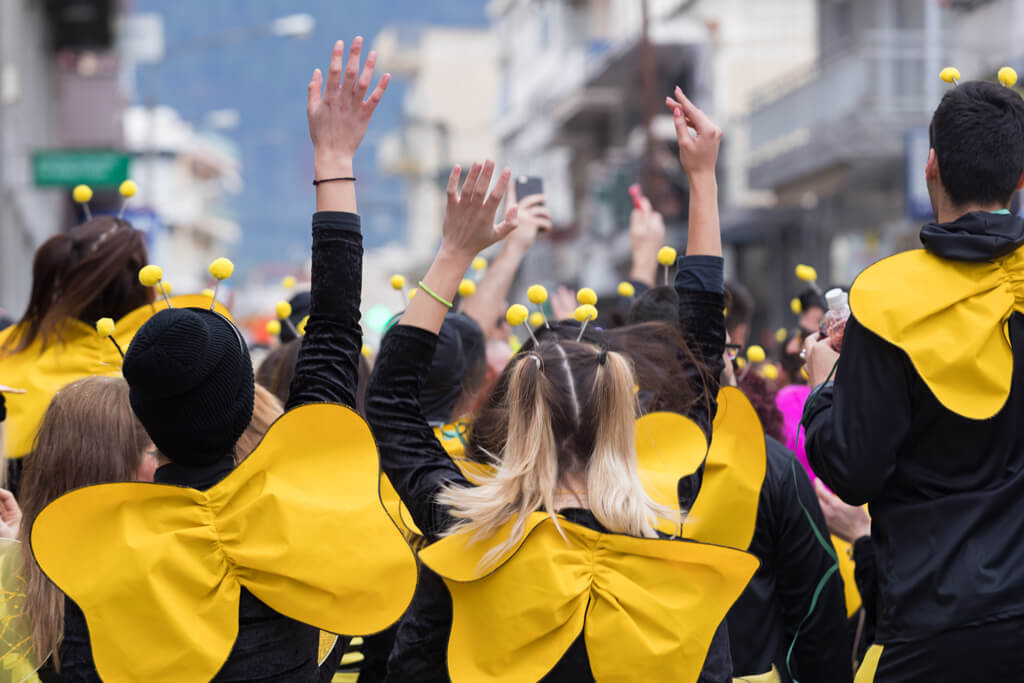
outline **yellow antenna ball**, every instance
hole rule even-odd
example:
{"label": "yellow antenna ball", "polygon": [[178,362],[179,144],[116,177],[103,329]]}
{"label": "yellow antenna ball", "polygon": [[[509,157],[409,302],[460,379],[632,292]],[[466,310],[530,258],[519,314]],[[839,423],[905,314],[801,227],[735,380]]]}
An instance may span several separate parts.
{"label": "yellow antenna ball", "polygon": [[211,298],[211,299],[215,297],[215,293],[213,289],[206,288],[201,291],[201,295],[205,297]]}
{"label": "yellow antenna ball", "polygon": [[418,291],[418,288],[411,288],[408,293],[408,297],[410,301],[415,297]]}
{"label": "yellow antenna ball", "polygon": [[100,337],[109,337],[115,332],[115,323],[113,319],[108,317],[104,317],[99,319],[96,323],[96,331]]}
{"label": "yellow antenna ball", "polygon": [[210,264],[209,271],[212,276],[219,281],[222,281],[230,278],[233,273],[234,265],[232,261],[224,257],[219,257]]}
{"label": "yellow antenna ball", "polygon": [[778,378],[779,374],[778,368],[772,364],[767,364],[762,367],[760,371],[761,376],[765,379],[770,380],[774,380]]}
{"label": "yellow antenna ball", "polygon": [[775,338],[776,342],[781,343],[785,342],[789,336],[789,332],[787,328],[779,328],[775,334]]}
{"label": "yellow antenna ball", "polygon": [[296,327],[296,331],[302,336],[304,336],[306,332],[306,328],[309,320],[309,316],[307,315],[300,321]]}
{"label": "yellow antenna ball", "polygon": [[367,359],[371,358],[372,354],[372,350],[370,346],[364,344],[361,349],[361,354]]}
{"label": "yellow antenna ball", "polygon": [[459,295],[463,297],[469,297],[474,295],[476,290],[476,284],[474,281],[467,279],[463,279],[459,284],[457,290]]}
{"label": "yellow antenna ball", "polygon": [[809,376],[807,371],[806,366],[802,366],[800,370],[801,375],[803,379],[808,380]]}
{"label": "yellow antenna ball", "polygon": [[577,300],[579,304],[592,306],[596,305],[598,298],[596,292],[590,288],[582,288],[577,293]]}
{"label": "yellow antenna ball", "polygon": [[736,368],[742,369],[746,367],[747,363],[746,359],[738,356],[735,360]]}
{"label": "yellow antenna ball", "polygon": [[527,320],[529,313],[525,305],[519,304],[514,304],[507,309],[506,318],[507,322],[514,327],[521,325]]}
{"label": "yellow antenna ball", "polygon": [[669,246],[663,246],[658,252],[657,256],[659,264],[663,266],[671,266],[677,261],[677,251],[673,248]]}
{"label": "yellow antenna ball", "polygon": [[395,291],[402,290],[406,284],[406,280],[404,276],[399,274],[396,274],[390,277],[390,285]]}
{"label": "yellow antenna ball", "polygon": [[169,296],[171,295],[173,288],[170,282],[165,281],[161,281],[158,286],[162,294]]}
{"label": "yellow antenna ball", "polygon": [[139,272],[139,281],[143,286],[150,287],[157,285],[163,277],[162,268],[156,265],[149,264],[143,267]]}
{"label": "yellow antenna ball", "polygon": [[282,279],[282,287],[289,290],[295,287],[296,283],[296,278],[293,276],[287,276]]}
{"label": "yellow antenna ball", "polygon": [[127,179],[120,184],[119,188],[119,192],[123,197],[128,198],[135,196],[138,189],[137,185],[134,181]]}
{"label": "yellow antenna ball", "polygon": [[960,73],[958,69],[954,67],[946,67],[941,70],[940,75],[941,80],[947,83],[953,83],[960,80]]}
{"label": "yellow antenna ball", "polygon": [[472,268],[478,271],[483,270],[487,267],[488,263],[486,259],[482,257],[475,257],[472,262]]}
{"label": "yellow antenna ball", "polygon": [[574,311],[574,317],[577,322],[583,322],[596,319],[598,313],[596,308],[591,304],[582,304]]}
{"label": "yellow antenna ball", "polygon": [[753,363],[762,363],[766,358],[766,353],[763,347],[756,345],[752,345],[747,350],[746,356],[749,361]]}
{"label": "yellow antenna ball", "polygon": [[93,191],[88,185],[80,184],[73,188],[72,196],[75,202],[83,204],[88,203],[93,198]]}
{"label": "yellow antenna ball", "polygon": [[802,304],[799,298],[795,297],[791,300],[790,305],[791,310],[794,314],[798,315],[802,314],[803,310],[802,308]]}
{"label": "yellow antenna ball", "polygon": [[635,288],[633,284],[627,281],[624,281],[619,283],[617,290],[619,295],[626,298],[635,296]]}
{"label": "yellow antenna ball", "polygon": [[529,317],[529,322],[530,326],[536,328],[541,326],[545,323],[545,319],[544,314],[538,311],[532,312]]}
{"label": "yellow antenna ball", "polygon": [[536,284],[529,287],[527,291],[527,298],[531,303],[539,305],[545,303],[548,299],[548,293],[545,287],[538,284]]}
{"label": "yellow antenna ball", "polygon": [[278,318],[281,319],[289,318],[292,313],[292,307],[290,303],[282,300],[277,303],[275,307],[275,311]]}
{"label": "yellow antenna ball", "polygon": [[802,264],[796,266],[795,271],[796,277],[802,281],[807,282],[813,282],[817,280],[817,274],[816,269],[811,266]]}
{"label": "yellow antenna ball", "polygon": [[1006,87],[1011,87],[1015,85],[1018,79],[1018,73],[1011,67],[1005,66],[1000,68],[997,74],[999,82]]}
{"label": "yellow antenna ball", "polygon": [[265,328],[267,333],[272,336],[276,336],[280,335],[281,331],[281,324],[279,320],[269,320],[266,324]]}

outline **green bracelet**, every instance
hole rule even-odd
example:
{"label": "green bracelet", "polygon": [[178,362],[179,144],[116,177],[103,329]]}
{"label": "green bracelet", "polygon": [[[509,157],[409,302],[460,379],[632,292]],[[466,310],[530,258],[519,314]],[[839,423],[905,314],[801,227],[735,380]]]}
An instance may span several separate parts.
{"label": "green bracelet", "polygon": [[445,299],[427,287],[421,279],[418,284],[419,288],[421,289],[437,301],[445,306],[450,309],[453,307],[453,303]]}

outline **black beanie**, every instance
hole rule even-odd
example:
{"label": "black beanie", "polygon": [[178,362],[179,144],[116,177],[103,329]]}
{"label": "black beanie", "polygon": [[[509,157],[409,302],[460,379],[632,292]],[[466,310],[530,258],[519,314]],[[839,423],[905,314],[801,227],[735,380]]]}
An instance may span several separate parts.
{"label": "black beanie", "polygon": [[254,404],[254,380],[251,360],[241,335],[232,323],[218,313],[199,308],[179,308],[160,311],[141,327],[128,348],[123,365],[123,374],[130,387],[130,402],[134,412],[161,453],[176,463],[187,466],[207,465],[231,453],[237,441],[250,422]]}

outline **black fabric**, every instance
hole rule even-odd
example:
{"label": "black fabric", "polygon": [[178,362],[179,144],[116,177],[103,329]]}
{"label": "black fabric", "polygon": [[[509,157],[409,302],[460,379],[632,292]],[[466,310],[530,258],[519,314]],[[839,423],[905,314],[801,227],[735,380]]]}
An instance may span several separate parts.
{"label": "black fabric", "polygon": [[431,424],[440,424],[448,422],[455,417],[452,413],[465,385],[467,379],[484,367],[486,360],[483,335],[478,324],[466,315],[458,313],[448,313],[439,332],[435,353],[420,395],[420,401],[424,415]]}
{"label": "black fabric", "polygon": [[[735,676],[763,674],[776,666],[784,681],[791,681],[786,665],[786,654],[801,622],[809,612],[814,592],[819,582],[835,563],[817,539],[801,503],[821,533],[828,538],[827,526],[811,484],[803,467],[797,463],[794,476],[794,456],[784,445],[766,436],[767,467],[759,498],[754,536],[749,551],[762,562],[747,588],[727,615]],[[841,683],[852,680],[843,580],[837,572],[828,580],[811,615],[800,630],[791,658],[793,673],[801,683]]]}
{"label": "black fabric", "polygon": [[[925,638],[943,631],[1024,615],[1024,489],[1024,432],[1019,425],[1024,409],[1024,316],[1014,313],[1007,326],[1015,360],[1010,394],[1004,409],[987,421],[968,420],[943,407],[918,375],[904,352],[863,327],[853,316],[848,320],[835,383],[824,388],[811,407],[807,432],[807,455],[816,474],[846,502],[856,505],[870,503],[872,538],[878,562],[878,641],[888,644]],[[979,255],[978,242],[987,240],[997,254],[1003,247],[1001,231],[985,237],[967,232],[963,234],[962,253]],[[944,254],[955,252],[952,235],[942,240]],[[1014,217],[985,216],[986,225]],[[912,287],[914,283],[900,282],[893,286]],[[955,330],[950,330],[950,343],[955,343]]]}
{"label": "black fabric", "polygon": [[877,683],[904,683],[910,681],[919,681],[931,683],[987,683],[1024,680],[1024,648],[1019,646],[1024,640],[1024,619],[1012,619],[992,623],[966,627],[936,634],[923,641],[889,644],[884,647],[873,681]]}
{"label": "black fabric", "polygon": [[853,557],[855,565],[854,574],[854,579],[861,597],[865,617],[862,643],[867,644],[873,643],[876,638],[878,603],[879,596],[878,591],[877,564],[874,545],[870,536],[864,536],[853,543]]}
{"label": "black fabric", "polygon": [[143,325],[133,339],[124,357],[123,374],[130,387],[129,399],[134,412],[161,453],[173,461],[183,465],[206,465],[229,453],[251,420],[254,401],[254,383],[252,363],[241,337],[230,321],[215,312],[194,308],[161,310]]}
{"label": "black fabric", "polygon": [[0,422],[5,421],[6,417],[6,400],[4,394],[0,392]]}
{"label": "black fabric", "polygon": [[[452,523],[447,508],[435,502],[437,493],[444,485],[469,486],[468,482],[437,441],[421,409],[419,397],[435,351],[438,336],[413,326],[395,325],[384,338],[367,392],[367,419],[375,434],[383,468],[428,542],[435,542]],[[425,567],[412,604],[400,623],[388,668],[388,681],[448,681],[445,653],[451,626],[451,600],[442,579]],[[680,290],[680,313],[686,337],[697,357],[709,370],[695,368],[689,377],[699,401],[690,417],[709,435],[717,404],[718,377],[723,365],[724,338],[723,297],[721,293],[690,290]],[[582,639],[578,639],[544,681],[592,681]],[[714,640],[700,681],[719,683],[731,679],[731,657],[728,651],[728,636],[723,625]]]}
{"label": "black fabric", "polygon": [[186,486],[200,490],[208,489],[227,476],[234,467],[234,461],[232,456],[224,456],[210,464],[199,466],[189,466],[176,463],[168,463],[158,468],[154,474],[154,482],[159,483]]}
{"label": "black fabric", "polygon": [[943,258],[954,260],[971,261],[985,261],[1009,254],[1024,244],[1024,219],[1014,215],[979,211],[967,213],[956,221],[944,224],[932,223],[925,225],[920,232],[920,239],[927,250]]}
{"label": "black fabric", "polygon": [[[287,404],[289,409],[308,403],[331,401],[354,406],[362,331],[358,326],[362,264],[362,241],[359,217],[348,213],[320,212],[313,216],[313,252],[311,316],[297,363],[296,375]],[[318,666],[318,630],[279,614],[243,588],[240,597],[238,637],[229,657],[213,681],[318,682],[322,674]],[[61,651],[63,680],[75,683],[99,681],[93,662],[84,616],[71,599],[66,599],[65,630]],[[158,470],[160,481],[206,489],[231,471],[219,460],[209,467],[201,469],[165,466]]]}

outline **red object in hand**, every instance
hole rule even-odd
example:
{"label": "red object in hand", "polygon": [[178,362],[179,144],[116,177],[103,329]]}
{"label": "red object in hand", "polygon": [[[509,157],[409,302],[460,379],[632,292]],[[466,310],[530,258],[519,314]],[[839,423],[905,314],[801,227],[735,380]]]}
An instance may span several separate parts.
{"label": "red object in hand", "polygon": [[639,210],[643,208],[642,200],[643,196],[642,186],[638,183],[635,183],[629,187],[628,192],[632,199],[633,203],[635,209]]}

